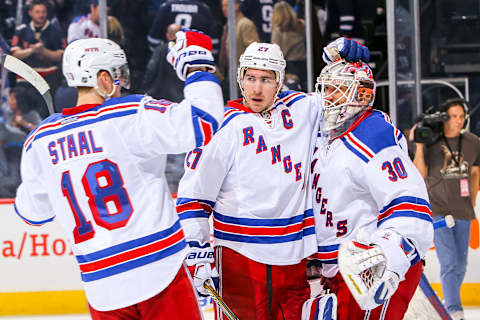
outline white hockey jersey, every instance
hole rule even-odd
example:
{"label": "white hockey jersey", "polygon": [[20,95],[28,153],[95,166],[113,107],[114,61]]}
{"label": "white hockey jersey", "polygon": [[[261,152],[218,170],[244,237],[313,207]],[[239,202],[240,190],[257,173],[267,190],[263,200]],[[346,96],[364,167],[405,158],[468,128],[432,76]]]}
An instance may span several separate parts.
{"label": "white hockey jersey", "polygon": [[176,275],[187,253],[187,247],[178,217],[163,172],[165,154],[185,152],[209,142],[223,119],[223,100],[217,78],[206,71],[190,75],[185,84],[185,100],[179,104],[138,95],[110,99],[101,105],[83,105],[63,110],[63,114],[54,114],[43,121],[25,141],[21,163],[22,183],[18,189],[15,204],[16,213],[30,224],[39,225],[57,218],[67,233],[80,268],[87,299],[94,308],[101,311],[111,310],[131,305],[150,298],[166,288]]}
{"label": "white hockey jersey", "polygon": [[295,264],[315,252],[316,246],[313,216],[311,205],[311,197],[307,194],[310,159],[316,137],[318,122],[319,107],[315,97],[298,92],[281,92],[274,108],[260,113],[254,113],[241,104],[241,99],[230,101],[225,111],[225,119],[222,127],[207,147],[195,149],[186,155],[185,172],[179,186],[177,208],[188,241],[208,242],[210,234],[208,218],[213,212],[213,227],[214,245],[228,247],[251,259],[264,264],[281,265]]}
{"label": "white hockey jersey", "polygon": [[[369,111],[363,113],[344,134],[328,143],[328,137],[320,132],[311,165],[312,173],[311,182],[318,243],[318,252],[316,256],[323,262],[323,275],[331,278],[338,272],[337,257],[339,244],[347,240],[355,240],[359,230],[363,229],[369,236],[378,229],[392,229],[403,237],[402,248],[412,265],[419,261],[433,244],[433,235],[432,214],[424,181],[408,155],[406,141],[402,134],[390,121],[387,115],[379,111]],[[400,274],[404,274],[399,270],[393,270]]]}
{"label": "white hockey jersey", "polygon": [[75,18],[71,23],[68,28],[67,37],[67,43],[69,44],[74,41],[79,39],[94,38],[99,38],[101,35],[100,26],[95,23],[90,19],[90,15],[85,15],[83,16],[79,16]]}

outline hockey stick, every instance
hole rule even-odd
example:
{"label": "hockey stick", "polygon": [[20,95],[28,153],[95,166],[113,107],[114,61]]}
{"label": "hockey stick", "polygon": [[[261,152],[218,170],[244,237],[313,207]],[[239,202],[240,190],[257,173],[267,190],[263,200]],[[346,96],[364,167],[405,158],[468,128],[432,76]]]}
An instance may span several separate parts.
{"label": "hockey stick", "polygon": [[10,55],[6,54],[2,54],[0,58],[0,65],[9,71],[14,73],[21,77],[31,84],[42,96],[46,103],[48,110],[49,114],[55,113],[53,101],[49,85],[48,84],[43,77],[38,74],[35,70],[22,61]]}
{"label": "hockey stick", "polygon": [[[418,286],[419,286],[423,293],[442,320],[452,320],[448,312],[443,304],[438,297],[435,292],[430,285],[424,273],[422,273],[420,281]],[[452,215],[448,215],[444,217],[444,218],[433,223],[434,229],[438,229],[446,227],[451,228],[456,224]]]}
{"label": "hockey stick", "polygon": [[419,286],[433,307],[441,318],[443,320],[452,320],[448,312],[430,285],[424,273],[422,273],[421,278],[419,284]]}
{"label": "hockey stick", "polygon": [[204,282],[204,288],[208,290],[209,293],[218,306],[222,309],[222,311],[226,316],[229,320],[239,320],[234,314],[231,310],[226,304],[224,300],[220,297],[213,287],[208,284],[207,282]]}

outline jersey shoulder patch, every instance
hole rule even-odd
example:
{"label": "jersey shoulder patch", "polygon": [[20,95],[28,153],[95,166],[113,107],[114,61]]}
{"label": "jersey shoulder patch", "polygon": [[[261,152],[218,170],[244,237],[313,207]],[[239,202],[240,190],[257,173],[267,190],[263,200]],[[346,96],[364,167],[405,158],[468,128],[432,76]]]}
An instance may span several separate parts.
{"label": "jersey shoulder patch", "polygon": [[395,126],[391,124],[387,115],[380,111],[374,110],[371,115],[364,119],[358,126],[341,138],[346,147],[361,159],[367,163],[378,153],[384,149],[398,144],[399,140],[402,136],[401,132]]}

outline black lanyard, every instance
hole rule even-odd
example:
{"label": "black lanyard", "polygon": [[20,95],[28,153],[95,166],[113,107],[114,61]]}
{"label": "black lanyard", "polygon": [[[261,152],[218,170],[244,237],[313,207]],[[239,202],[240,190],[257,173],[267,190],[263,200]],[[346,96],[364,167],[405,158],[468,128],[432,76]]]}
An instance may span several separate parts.
{"label": "black lanyard", "polygon": [[462,148],[462,134],[459,135],[458,142],[458,152],[457,157],[455,157],[453,151],[448,142],[447,138],[442,133],[442,137],[453,159],[457,166],[458,167],[460,167],[460,160]]}

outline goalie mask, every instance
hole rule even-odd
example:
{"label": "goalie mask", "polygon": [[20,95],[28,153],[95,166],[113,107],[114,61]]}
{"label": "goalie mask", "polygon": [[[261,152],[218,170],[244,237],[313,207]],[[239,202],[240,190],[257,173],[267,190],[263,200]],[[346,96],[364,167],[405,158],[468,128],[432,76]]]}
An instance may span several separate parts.
{"label": "goalie mask", "polygon": [[320,96],[324,104],[323,119],[323,130],[331,130],[337,128],[344,123],[362,111],[373,106],[375,96],[376,84],[371,70],[367,64],[361,62],[353,63],[348,63],[343,60],[339,60],[326,66],[317,79],[316,87],[316,91]]}
{"label": "goalie mask", "polygon": [[247,69],[249,68],[274,71],[275,75],[275,79],[278,85],[278,88],[276,94],[280,91],[284,80],[286,63],[282,52],[280,48],[277,44],[265,43],[260,43],[254,42],[248,46],[244,52],[240,57],[239,62],[239,66],[237,72],[237,81],[244,97],[244,94],[241,82]]}
{"label": "goalie mask", "polygon": [[115,84],[123,87],[129,90],[130,82],[129,71],[126,56],[120,46],[111,40],[98,38],[91,38],[77,40],[68,45],[63,56],[63,72],[69,86],[72,87],[90,87],[97,88],[97,75],[99,71],[103,70],[108,72],[114,81]]}

